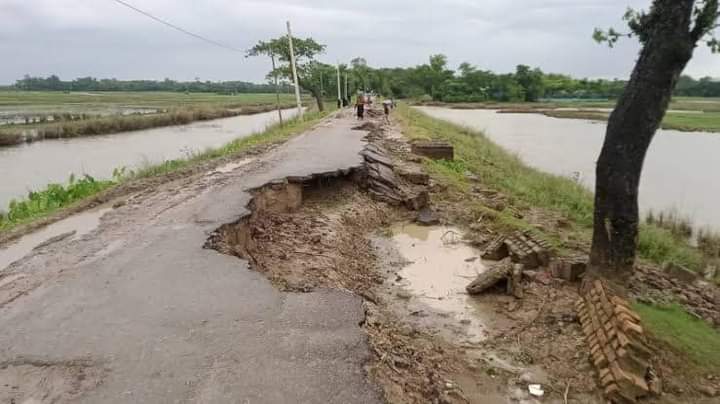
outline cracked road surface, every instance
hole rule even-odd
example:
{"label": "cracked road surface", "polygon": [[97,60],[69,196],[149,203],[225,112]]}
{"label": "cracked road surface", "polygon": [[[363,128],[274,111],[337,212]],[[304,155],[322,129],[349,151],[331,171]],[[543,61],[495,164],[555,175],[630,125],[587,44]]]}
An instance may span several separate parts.
{"label": "cracked road surface", "polygon": [[0,285],[0,401],[118,403],[136,402],[271,403],[379,403],[379,391],[368,381],[363,366],[370,354],[360,323],[364,317],[360,298],[342,291],[323,290],[305,294],[285,293],[275,290],[263,276],[249,269],[246,261],[202,247],[211,231],[246,214],[247,190],[286,176],[301,176],[358,166],[366,132],[350,129],[356,123],[347,115],[325,120],[315,128],[247,164],[228,172],[221,170],[170,183],[130,198],[126,204],[103,215],[98,228],[82,236],[68,237],[40,247],[5,270]]}

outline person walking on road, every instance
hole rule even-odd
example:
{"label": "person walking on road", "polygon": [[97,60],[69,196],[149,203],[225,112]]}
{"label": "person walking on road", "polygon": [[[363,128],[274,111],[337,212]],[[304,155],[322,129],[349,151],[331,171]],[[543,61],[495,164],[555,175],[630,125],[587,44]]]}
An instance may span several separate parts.
{"label": "person walking on road", "polygon": [[384,119],[386,123],[390,123],[389,119],[390,109],[392,107],[393,101],[389,99],[385,99],[382,104],[383,104],[384,114]]}
{"label": "person walking on road", "polygon": [[363,120],[364,118],[365,99],[364,95],[361,94],[357,96],[356,110],[357,108],[357,117],[359,120]]}

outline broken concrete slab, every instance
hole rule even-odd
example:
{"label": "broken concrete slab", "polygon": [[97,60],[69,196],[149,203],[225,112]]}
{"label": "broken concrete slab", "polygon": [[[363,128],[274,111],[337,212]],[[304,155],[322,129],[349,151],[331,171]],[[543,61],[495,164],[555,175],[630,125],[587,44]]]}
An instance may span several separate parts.
{"label": "broken concrete slab", "polygon": [[491,265],[483,272],[478,275],[476,279],[466,286],[467,293],[473,295],[483,293],[492,288],[501,287],[503,291],[508,291],[508,285],[510,279],[513,275],[514,266],[510,259],[505,259],[495,264]]}
{"label": "broken concrete slab", "polygon": [[419,185],[429,185],[430,180],[429,175],[420,171],[415,171],[403,169],[396,171],[400,177],[412,184]]}
{"label": "broken concrete slab", "polygon": [[440,221],[436,214],[429,208],[425,207],[425,208],[421,209],[416,219],[416,222],[422,225],[429,226],[436,225],[440,223]]}
{"label": "broken concrete slab", "polygon": [[553,277],[562,279],[573,282],[579,280],[581,276],[585,273],[587,266],[587,257],[565,257],[553,260],[550,264],[550,270],[553,276]]}
{"label": "broken concrete slab", "polygon": [[454,160],[454,148],[450,143],[443,141],[416,141],[411,144],[411,151],[415,154],[437,160]]}
{"label": "broken concrete slab", "polygon": [[550,262],[550,250],[551,246],[546,241],[534,236],[530,231],[522,232],[518,231],[508,236],[501,236],[491,241],[485,249],[482,256],[484,259],[499,260],[507,257],[511,257],[513,262],[523,264],[526,269],[533,269],[543,266],[547,266]]}

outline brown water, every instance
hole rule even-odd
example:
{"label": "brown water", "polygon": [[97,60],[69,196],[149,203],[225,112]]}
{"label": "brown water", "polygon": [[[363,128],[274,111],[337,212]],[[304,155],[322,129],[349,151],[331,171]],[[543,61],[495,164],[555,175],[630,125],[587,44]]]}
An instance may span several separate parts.
{"label": "brown water", "polygon": [[[432,107],[418,108],[434,117],[484,131],[491,140],[517,155],[529,165],[551,173],[577,178],[589,188],[593,190],[595,164],[603,142],[606,125],[601,122],[582,120],[553,118],[538,114],[498,114],[491,110],[460,110]],[[640,188],[640,205],[643,210],[675,210],[688,217],[699,227],[709,226],[720,230],[720,211],[717,207],[720,196],[720,183],[717,179],[717,173],[720,166],[720,134],[700,132],[682,132],[670,130],[659,130],[648,152]]]}
{"label": "brown water", "polygon": [[[41,189],[50,183],[65,183],[71,174],[79,175],[88,174],[96,178],[110,178],[115,168],[123,167],[136,168],[166,160],[180,158],[205,149],[219,147],[235,139],[245,137],[261,131],[277,120],[277,112],[263,113],[194,123],[186,125],[159,128],[108,135],[66,139],[46,140],[39,142],[0,149],[0,210],[6,208],[11,199],[26,195],[28,191]],[[294,116],[296,109],[284,111],[284,116],[289,117]]]}
{"label": "brown water", "polygon": [[434,311],[443,313],[449,327],[461,329],[466,336],[468,342],[479,342],[487,337],[487,326],[492,320],[489,316],[493,312],[484,307],[465,291],[465,286],[477,277],[486,268],[479,258],[479,252],[461,241],[461,235],[458,229],[441,226],[426,227],[413,224],[403,224],[392,227],[392,240],[400,254],[404,258],[406,265],[397,273],[402,279],[398,285],[408,291],[419,304],[428,306]]}

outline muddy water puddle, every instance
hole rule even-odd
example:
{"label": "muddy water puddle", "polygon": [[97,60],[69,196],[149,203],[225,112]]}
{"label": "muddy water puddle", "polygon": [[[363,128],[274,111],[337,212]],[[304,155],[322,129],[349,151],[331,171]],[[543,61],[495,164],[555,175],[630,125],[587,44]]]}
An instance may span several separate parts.
{"label": "muddy water puddle", "polygon": [[101,217],[113,208],[102,208],[84,212],[59,221],[49,225],[40,230],[26,235],[11,244],[0,249],[0,273],[11,264],[21,259],[35,249],[50,243],[72,238],[77,238],[89,233],[99,225]]}
{"label": "muddy water puddle", "polygon": [[466,293],[465,288],[477,275],[485,270],[485,266],[479,257],[479,251],[462,242],[462,232],[456,228],[443,226],[433,226],[429,227],[412,224],[400,224],[391,228],[391,241],[399,256],[402,267],[394,276],[395,286],[402,290],[395,295],[407,301],[409,310],[426,325],[459,335],[466,342],[477,343],[487,339],[489,327],[496,321],[493,310]]}

